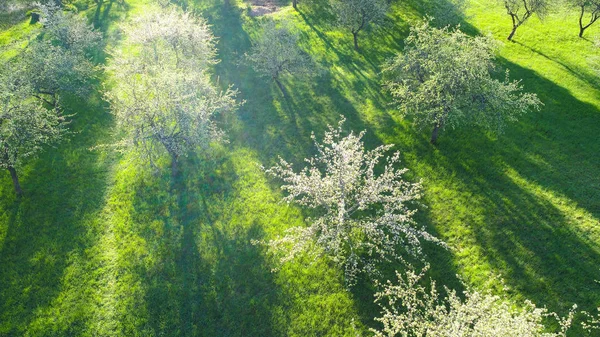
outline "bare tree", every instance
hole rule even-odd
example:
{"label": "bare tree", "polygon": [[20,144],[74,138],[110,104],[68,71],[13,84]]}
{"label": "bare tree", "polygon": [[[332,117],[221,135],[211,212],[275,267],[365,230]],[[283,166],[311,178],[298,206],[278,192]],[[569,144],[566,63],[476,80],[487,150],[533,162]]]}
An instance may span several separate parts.
{"label": "bare tree", "polygon": [[512,22],[512,30],[508,38],[509,42],[512,40],[518,28],[534,15],[543,18],[547,14],[549,7],[549,0],[502,0],[503,3],[508,15],[510,15]]}
{"label": "bare tree", "polygon": [[[594,24],[600,17],[600,0],[568,0],[571,5],[579,10],[579,37],[583,37],[585,30]],[[586,15],[588,19],[586,21]]]}
{"label": "bare tree", "polygon": [[376,24],[382,22],[386,15],[389,5],[385,0],[332,0],[332,6],[338,18],[339,25],[351,31],[353,38],[355,51],[359,49],[358,37],[360,32],[366,29],[371,24]]}

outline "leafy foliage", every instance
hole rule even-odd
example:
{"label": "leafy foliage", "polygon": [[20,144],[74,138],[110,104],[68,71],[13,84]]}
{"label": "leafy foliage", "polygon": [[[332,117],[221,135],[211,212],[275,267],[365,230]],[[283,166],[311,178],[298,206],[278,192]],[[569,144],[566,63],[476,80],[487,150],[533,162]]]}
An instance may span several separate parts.
{"label": "leafy foliage", "polygon": [[411,28],[404,51],[391,60],[384,69],[386,87],[403,116],[411,116],[415,125],[433,127],[432,143],[436,142],[439,130],[447,126],[454,127],[464,124],[480,126],[500,132],[506,120],[513,121],[520,115],[533,108],[538,108],[541,103],[535,94],[523,93],[518,81],[509,81],[507,73],[505,81],[499,81],[492,76],[496,44],[490,38],[482,37],[471,38],[457,29],[444,28],[440,29],[432,27],[426,21]]}
{"label": "leafy foliage", "polygon": [[234,110],[236,103],[234,99],[235,92],[231,90],[222,92],[212,83],[209,72],[209,66],[217,63],[213,36],[205,22],[190,15],[173,9],[148,11],[123,29],[127,35],[126,48],[136,52],[113,51],[112,62],[107,68],[112,75],[113,84],[106,96],[117,119],[117,123],[127,134],[126,139],[120,144],[136,147],[141,155],[153,164],[156,157],[165,149],[171,157],[175,174],[177,157],[187,154],[197,146],[207,147],[211,141],[223,140],[223,131],[218,128],[215,117]]}
{"label": "leafy foliage", "polygon": [[313,138],[319,154],[305,160],[308,166],[298,173],[294,172],[292,165],[281,158],[280,163],[266,172],[285,181],[282,189],[289,194],[283,200],[315,210],[315,217],[308,220],[309,227],[292,227],[284,237],[270,241],[269,245],[275,253],[283,253],[282,262],[289,261],[303,251],[316,256],[321,251],[344,270],[347,283],[351,285],[359,272],[366,272],[369,276],[377,275],[377,262],[402,259],[396,249],[401,248],[415,256],[421,256],[421,239],[440,243],[436,238],[416,226],[412,218],[416,211],[407,207],[420,197],[421,183],[409,183],[401,178],[407,170],[395,168],[399,161],[399,152],[386,158],[382,174],[375,173],[381,160],[392,145],[381,146],[371,151],[365,150],[362,140],[364,133],[342,136],[343,118],[337,129],[330,126],[321,144]]}
{"label": "leafy foliage", "polygon": [[389,7],[388,3],[384,0],[332,0],[332,7],[337,16],[339,25],[344,28],[348,29],[353,34],[354,42],[354,46],[357,51],[359,47],[358,42],[358,33],[365,29],[371,24],[377,24],[382,22],[387,12]]}
{"label": "leafy foliage", "polygon": [[[568,316],[563,318],[542,308],[537,308],[531,301],[526,301],[522,309],[514,309],[512,305],[497,296],[468,290],[463,293],[464,301],[456,292],[445,288],[448,294],[448,298],[441,298],[433,281],[429,287],[422,285],[424,275],[428,268],[418,272],[409,269],[404,273],[397,272],[398,283],[394,284],[389,281],[383,286],[383,290],[376,293],[376,302],[381,308],[381,317],[376,318],[384,327],[380,330],[372,330],[376,337],[416,336],[439,337],[487,337],[491,336],[502,337],[564,337],[571,326],[576,306],[571,310]],[[560,331],[555,333],[547,333],[543,321],[548,316],[554,317],[559,321]]]}
{"label": "leafy foliage", "polygon": [[6,169],[20,167],[25,159],[33,156],[42,150],[43,146],[60,139],[65,130],[66,125],[64,116],[61,116],[56,108],[48,109],[40,101],[33,98],[31,88],[20,84],[10,78],[10,73],[1,68],[0,75],[0,167]]}
{"label": "leafy foliage", "polygon": [[261,25],[259,37],[246,56],[247,60],[252,64],[255,70],[264,76],[268,76],[276,82],[281,89],[283,87],[279,81],[281,74],[286,73],[293,75],[309,75],[315,73],[315,66],[310,56],[299,47],[299,43],[298,35],[292,32],[286,24],[278,27],[274,20],[268,20]]}
{"label": "leafy foliage", "polygon": [[16,72],[20,82],[27,82],[40,98],[53,105],[57,105],[60,95],[68,93],[83,96],[87,95],[90,89],[89,80],[95,75],[95,67],[91,61],[91,53],[99,44],[102,35],[85,22],[84,18],[72,13],[63,11],[56,5],[49,4],[38,6],[41,12],[42,36],[32,42],[24,52],[11,63],[11,72]]}
{"label": "leafy foliage", "polygon": [[37,154],[43,147],[60,139],[66,130],[66,116],[60,114],[61,106],[59,100],[60,95],[69,93],[82,95],[86,93],[88,79],[93,76],[95,68],[88,56],[88,52],[97,45],[101,36],[80,18],[71,13],[65,13],[55,5],[39,5],[42,15],[43,33],[32,41],[22,53],[3,64],[0,73],[0,135],[0,166],[10,171],[17,194],[22,194],[16,170],[24,160]]}

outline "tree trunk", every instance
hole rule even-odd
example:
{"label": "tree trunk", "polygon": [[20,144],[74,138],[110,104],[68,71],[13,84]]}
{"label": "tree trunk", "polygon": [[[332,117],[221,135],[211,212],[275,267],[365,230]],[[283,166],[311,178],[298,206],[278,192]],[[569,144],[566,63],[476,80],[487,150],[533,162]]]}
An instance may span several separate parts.
{"label": "tree trunk", "polygon": [[354,33],[353,31],[354,48],[357,52],[359,50],[358,39],[358,33]]}
{"label": "tree trunk", "polygon": [[430,144],[436,144],[437,142],[438,137],[439,133],[440,125],[438,124],[437,123],[434,127],[431,138],[430,142],[432,143]]}
{"label": "tree trunk", "polygon": [[10,172],[13,183],[17,197],[21,197],[23,193],[23,192],[20,185],[17,173],[14,167],[10,166],[8,168],[9,173]]}
{"label": "tree trunk", "polygon": [[39,22],[40,16],[40,14],[36,12],[31,12],[30,24],[34,24],[38,22]]}
{"label": "tree trunk", "polygon": [[293,7],[296,11],[297,9],[297,4],[298,0],[294,0],[292,1]]}
{"label": "tree trunk", "polygon": [[172,153],[171,154],[171,159],[172,157],[171,166],[171,173],[173,178],[175,178],[177,177],[179,173],[178,162],[178,157],[176,154]]}
{"label": "tree trunk", "polygon": [[585,12],[585,5],[581,5],[581,11],[579,19],[579,25],[580,29],[579,36],[581,39],[583,36],[583,34],[585,30],[585,28],[583,24],[583,19]]}
{"label": "tree trunk", "polygon": [[509,36],[508,35],[508,40],[511,41],[512,41],[512,39],[514,36],[518,27],[519,26],[513,26],[513,28]]}
{"label": "tree trunk", "polygon": [[99,25],[101,11],[103,4],[104,1],[97,1],[97,7],[94,14],[93,22],[93,26],[98,29]]}
{"label": "tree trunk", "polygon": [[287,92],[285,88],[279,80],[278,78],[274,78],[274,80],[280,90],[285,98],[287,98],[288,97]]}

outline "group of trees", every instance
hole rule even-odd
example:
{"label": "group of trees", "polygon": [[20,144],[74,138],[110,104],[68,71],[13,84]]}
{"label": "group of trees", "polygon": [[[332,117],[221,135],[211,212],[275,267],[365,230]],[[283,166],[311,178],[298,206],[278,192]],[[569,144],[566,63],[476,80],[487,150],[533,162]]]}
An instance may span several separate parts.
{"label": "group of trees", "polygon": [[[149,11],[122,29],[127,37],[123,49],[112,51],[110,65],[105,68],[112,80],[105,96],[124,136],[115,146],[133,150],[151,164],[164,152],[170,154],[172,174],[177,175],[178,159],[199,147],[207,147],[211,142],[223,139],[223,132],[217,125],[218,116],[233,111],[237,105],[234,90],[220,90],[213,82],[210,75],[210,66],[217,63],[214,37],[205,22],[186,13],[172,9]],[[45,147],[61,139],[68,130],[68,116],[63,113],[62,98],[67,95],[85,97],[91,90],[90,82],[98,68],[92,63],[92,53],[98,49],[101,36],[85,19],[54,4],[39,5],[41,32],[19,54],[0,65],[0,166],[8,170],[12,177],[16,194],[21,197],[22,193],[17,171],[24,160],[37,154]]]}
{"label": "group of trees", "polygon": [[0,66],[0,166],[8,170],[12,178],[16,194],[20,196],[22,192],[17,172],[24,160],[36,155],[46,146],[60,140],[67,130],[68,116],[63,115],[61,98],[66,95],[84,96],[90,88],[89,80],[97,70],[91,60],[92,52],[100,40],[100,35],[81,18],[71,13],[64,12],[57,6],[51,3],[39,7],[41,14],[41,33],[30,42],[26,48]]}
{"label": "group of trees", "polygon": [[543,18],[548,14],[553,5],[558,5],[565,6],[578,10],[579,14],[579,37],[583,37],[585,30],[594,24],[600,17],[600,0],[565,0],[561,1],[545,0],[501,0],[506,10],[512,21],[512,29],[507,40],[512,40],[518,28],[534,15]]}
{"label": "group of trees", "polygon": [[[362,139],[365,132],[344,134],[343,119],[337,127],[329,127],[321,142],[313,134],[316,150],[315,155],[305,160],[306,166],[299,171],[283,159],[265,172],[284,181],[285,200],[310,210],[309,226],[291,228],[282,236],[264,243],[285,263],[302,254],[324,257],[342,269],[347,285],[353,285],[360,273],[371,276],[380,290],[374,299],[382,307],[382,330],[373,330],[376,336],[563,336],[571,324],[573,315],[558,319],[561,330],[558,334],[544,334],[542,320],[548,313],[528,302],[522,310],[514,310],[498,297],[467,290],[462,298],[449,289],[447,297],[441,298],[433,285],[426,289],[421,283],[425,270],[415,273],[405,257],[423,259],[422,242],[445,245],[413,220],[422,185],[404,180],[406,169],[399,169],[400,153],[387,154],[394,145],[383,145],[372,150],[366,149]],[[110,78],[105,95],[123,137],[116,145],[137,154],[152,165],[164,155],[170,156],[172,176],[177,176],[179,159],[199,148],[207,148],[212,142],[224,140],[224,133],[217,123],[221,115],[233,112],[239,104],[233,89],[221,90],[211,77],[211,67],[218,62],[214,37],[205,21],[186,12],[168,7],[149,10],[121,27],[126,39],[120,49],[110,51],[109,65],[105,69]],[[432,27],[427,20],[414,26],[405,42],[405,50],[389,61],[384,70],[384,85],[403,115],[411,116],[416,125],[433,128],[431,140],[435,144],[440,129],[467,124],[500,130],[506,121],[541,105],[535,94],[523,93],[518,81],[499,80],[494,77],[495,44],[490,38],[468,36],[457,29]],[[87,81],[96,71],[90,57],[101,36],[81,18],[50,5],[41,7],[43,31],[20,55],[9,60],[0,73],[0,165],[11,173],[17,194],[21,194],[16,169],[22,160],[38,153],[44,146],[59,140],[66,130],[67,119],[62,112],[61,98],[65,95],[83,95],[88,88]],[[279,80],[281,73],[307,73],[314,64],[310,56],[298,48],[298,38],[289,27],[268,20],[261,28],[262,34],[246,57],[259,72],[274,80],[285,96],[285,89]],[[384,15],[388,4],[379,0],[349,0],[335,4],[343,24],[350,28],[357,48],[357,34],[369,23]],[[397,283],[378,281],[380,264],[384,262],[399,263],[407,268],[399,272]],[[515,23],[524,18],[526,14],[518,14]]]}

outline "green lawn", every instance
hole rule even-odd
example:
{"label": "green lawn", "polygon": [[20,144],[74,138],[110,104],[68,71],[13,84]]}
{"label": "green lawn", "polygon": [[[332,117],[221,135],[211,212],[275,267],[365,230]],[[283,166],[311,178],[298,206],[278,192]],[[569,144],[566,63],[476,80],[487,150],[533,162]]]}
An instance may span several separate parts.
{"label": "green lawn", "polygon": [[[222,86],[235,85],[245,103],[236,114],[223,119],[230,143],[215,147],[210,155],[189,156],[179,180],[172,181],[167,168],[158,174],[126,155],[88,150],[113,139],[114,124],[100,95],[67,101],[67,110],[75,114],[69,141],[47,151],[21,172],[25,198],[16,200],[8,172],[0,176],[0,336],[355,336],[353,329],[366,330],[378,312],[372,304],[372,288],[362,283],[351,292],[344,291],[341,272],[323,261],[299,261],[272,273],[277,264],[250,240],[274,237],[290,226],[302,224],[304,216],[300,209],[280,203],[279,182],[266,178],[259,165],[271,166],[279,155],[297,164],[314,152],[309,134],[322,134],[326,126],[346,115],[348,129],[367,130],[366,143],[371,148],[384,143],[395,143],[413,180],[424,180],[425,196],[418,220],[447,242],[451,249],[428,248],[433,276],[441,283],[460,288],[456,273],[470,286],[505,294],[517,302],[527,298],[564,315],[574,302],[590,312],[600,305],[600,226],[600,82],[588,64],[600,26],[590,28],[585,39],[578,39],[576,15],[553,14],[543,22],[533,19],[518,30],[514,43],[505,43],[500,50],[500,66],[510,69],[512,78],[522,78],[526,90],[536,92],[545,104],[542,111],[528,114],[497,137],[475,129],[445,130],[436,148],[428,143],[429,130],[418,130],[398,117],[381,91],[379,76],[382,62],[401,49],[409,21],[419,17],[432,1],[396,1],[385,27],[361,35],[361,53],[353,51],[351,35],[334,27],[333,17],[321,6],[300,3],[298,13],[288,3],[274,16],[291,20],[301,34],[303,47],[323,66],[323,76],[313,80],[284,78],[290,97],[285,100],[276,87],[241,62],[261,19],[250,17],[245,3],[227,7],[219,0],[198,0],[189,7],[201,11],[219,38],[219,62],[214,72]],[[472,0],[462,27],[471,33],[490,34],[503,42],[510,31],[510,18],[490,0]],[[118,47],[119,35],[115,25],[145,8],[143,0],[129,0],[127,8],[115,5],[101,18],[108,45]],[[0,44],[26,37],[32,30],[25,21],[0,32]]]}

